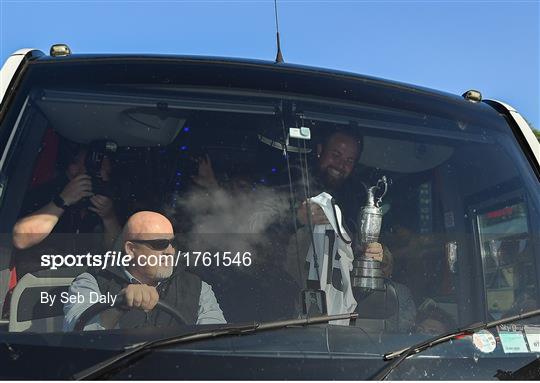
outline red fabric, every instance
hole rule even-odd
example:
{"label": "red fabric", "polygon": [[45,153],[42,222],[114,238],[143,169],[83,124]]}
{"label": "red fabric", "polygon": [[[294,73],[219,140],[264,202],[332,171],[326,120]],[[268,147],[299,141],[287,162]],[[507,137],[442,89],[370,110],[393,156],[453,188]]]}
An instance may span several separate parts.
{"label": "red fabric", "polygon": [[14,265],[10,270],[10,278],[9,282],[8,289],[11,290],[16,286],[17,282],[17,278],[16,269]]}

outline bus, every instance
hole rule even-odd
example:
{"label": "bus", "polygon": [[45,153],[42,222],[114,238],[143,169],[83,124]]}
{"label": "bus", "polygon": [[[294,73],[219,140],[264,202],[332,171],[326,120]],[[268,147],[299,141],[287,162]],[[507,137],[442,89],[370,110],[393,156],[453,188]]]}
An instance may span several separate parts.
{"label": "bus", "polygon": [[66,45],[54,45],[49,55],[35,49],[22,49],[9,57],[1,70],[0,107],[0,303],[4,304],[0,324],[1,379],[161,379],[436,380],[532,379],[540,377],[540,145],[526,121],[516,109],[500,101],[485,99],[477,89],[458,95],[358,74],[276,62],[227,58],[162,55],[72,54]]}

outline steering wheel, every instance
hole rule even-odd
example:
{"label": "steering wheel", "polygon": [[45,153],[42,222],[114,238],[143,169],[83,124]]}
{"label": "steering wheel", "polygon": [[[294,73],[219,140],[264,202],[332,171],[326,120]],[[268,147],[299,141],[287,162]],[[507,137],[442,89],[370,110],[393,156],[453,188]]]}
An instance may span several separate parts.
{"label": "steering wheel", "polygon": [[[125,298],[123,295],[119,295],[113,305],[106,303],[96,303],[86,309],[77,320],[74,327],[74,331],[82,331],[86,325],[88,321],[97,315],[111,308],[118,308],[125,311],[131,310],[125,306]],[[186,325],[188,323],[182,315],[173,307],[161,300],[160,299],[154,307],[169,314],[180,324]]]}

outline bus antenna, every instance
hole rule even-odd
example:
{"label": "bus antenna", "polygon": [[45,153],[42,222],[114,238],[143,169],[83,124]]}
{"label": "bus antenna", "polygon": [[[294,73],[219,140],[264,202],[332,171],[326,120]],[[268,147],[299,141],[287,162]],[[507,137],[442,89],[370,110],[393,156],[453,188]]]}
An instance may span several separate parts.
{"label": "bus antenna", "polygon": [[282,63],[284,62],[281,50],[280,43],[279,27],[278,20],[277,0],[274,0],[275,17],[276,29],[277,49],[277,53],[275,61],[277,63]]}

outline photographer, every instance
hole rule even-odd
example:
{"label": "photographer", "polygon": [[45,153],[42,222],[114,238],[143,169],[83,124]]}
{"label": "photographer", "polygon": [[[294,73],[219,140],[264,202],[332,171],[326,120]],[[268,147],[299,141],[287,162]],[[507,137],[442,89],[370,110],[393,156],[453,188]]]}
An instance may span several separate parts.
{"label": "photographer", "polygon": [[[39,258],[39,252],[33,251],[32,254],[26,250],[44,242],[53,233],[71,234],[88,233],[103,233],[101,245],[105,247],[110,246],[120,232],[121,227],[114,209],[109,186],[112,168],[110,159],[105,151],[99,148],[105,144],[101,142],[95,142],[88,147],[65,143],[59,155],[60,172],[56,178],[30,191],[26,197],[22,212],[22,217],[15,224],[13,230],[13,244],[19,251],[16,258],[17,273],[19,277],[39,267],[35,264],[40,260],[28,258]],[[61,240],[51,241],[52,247],[66,245],[65,238]]]}

